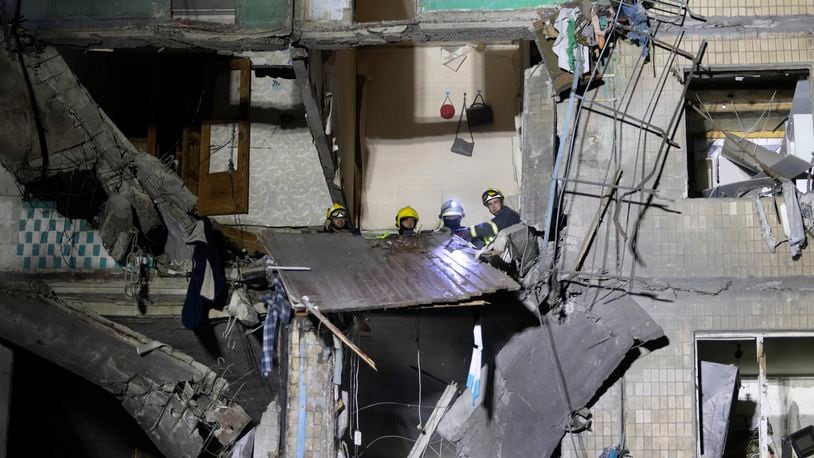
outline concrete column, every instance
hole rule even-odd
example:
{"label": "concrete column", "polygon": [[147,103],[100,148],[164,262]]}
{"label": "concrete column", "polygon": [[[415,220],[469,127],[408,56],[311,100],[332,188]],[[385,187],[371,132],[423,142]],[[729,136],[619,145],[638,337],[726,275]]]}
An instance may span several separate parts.
{"label": "concrete column", "polygon": [[6,458],[7,454],[8,433],[12,388],[13,360],[13,353],[11,349],[0,344],[0,458]]}
{"label": "concrete column", "polygon": [[325,345],[307,317],[297,317],[289,327],[289,348],[286,417],[285,457],[322,456],[336,456],[335,437],[335,427],[333,377],[334,358],[332,348]]}

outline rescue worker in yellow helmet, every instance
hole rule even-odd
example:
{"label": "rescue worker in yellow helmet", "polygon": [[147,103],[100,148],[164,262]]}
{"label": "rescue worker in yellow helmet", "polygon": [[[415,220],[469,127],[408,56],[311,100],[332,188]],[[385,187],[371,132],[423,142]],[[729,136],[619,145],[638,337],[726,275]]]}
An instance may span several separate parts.
{"label": "rescue worker in yellow helmet", "polygon": [[488,188],[482,195],[482,199],[483,205],[487,207],[493,216],[492,221],[481,223],[471,227],[469,234],[470,240],[476,247],[480,248],[492,242],[499,231],[513,225],[521,222],[519,214],[503,204],[504,200],[504,196],[502,192],[495,188]]}
{"label": "rescue worker in yellow helmet", "polygon": [[334,203],[326,212],[326,220],[323,226],[323,232],[353,232],[354,228],[350,220],[349,210],[339,203]]}
{"label": "rescue worker in yellow helmet", "polygon": [[410,236],[416,234],[416,227],[419,220],[419,216],[416,210],[409,206],[407,206],[402,208],[398,211],[395,219],[398,232],[400,236]]}

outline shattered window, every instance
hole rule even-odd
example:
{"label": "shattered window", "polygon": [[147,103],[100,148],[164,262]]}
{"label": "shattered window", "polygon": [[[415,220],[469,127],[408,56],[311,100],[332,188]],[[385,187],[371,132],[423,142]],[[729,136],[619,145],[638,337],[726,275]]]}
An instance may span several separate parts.
{"label": "shattered window", "polygon": [[814,361],[809,357],[814,344],[814,335],[758,334],[754,335],[713,337],[696,340],[698,403],[699,450],[701,456],[741,457],[746,456],[790,456],[793,445],[788,438],[810,424],[814,413]]}
{"label": "shattered window", "polygon": [[749,193],[764,192],[783,181],[793,181],[801,192],[807,192],[810,185],[807,178],[814,149],[814,128],[812,122],[811,90],[807,70],[774,70],[770,71],[725,71],[703,74],[691,80],[686,100],[686,116],[689,183],[689,197],[743,197]]}

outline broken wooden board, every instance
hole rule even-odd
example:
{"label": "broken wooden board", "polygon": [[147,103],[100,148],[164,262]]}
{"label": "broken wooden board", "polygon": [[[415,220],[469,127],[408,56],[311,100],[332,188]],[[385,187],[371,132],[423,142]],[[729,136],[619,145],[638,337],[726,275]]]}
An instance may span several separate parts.
{"label": "broken wooden board", "polygon": [[264,231],[260,237],[272,258],[280,265],[293,265],[311,267],[310,271],[281,271],[289,296],[295,304],[305,295],[323,312],[332,312],[382,309],[420,305],[456,303],[499,291],[514,291],[521,288],[513,279],[503,272],[477,260],[474,249],[461,239],[442,233],[368,241],[357,235],[333,233],[283,233]]}

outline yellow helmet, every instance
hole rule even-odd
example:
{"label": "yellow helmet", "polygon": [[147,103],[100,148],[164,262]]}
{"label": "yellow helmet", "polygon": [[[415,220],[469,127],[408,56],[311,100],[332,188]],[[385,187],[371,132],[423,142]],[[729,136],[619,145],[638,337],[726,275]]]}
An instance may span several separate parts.
{"label": "yellow helmet", "polygon": [[488,202],[496,198],[504,200],[504,196],[502,192],[498,189],[494,188],[489,188],[483,192],[482,197],[482,202],[484,206],[488,206]]}
{"label": "yellow helmet", "polygon": [[419,218],[419,216],[416,210],[409,206],[401,208],[398,212],[396,216],[396,227],[399,228],[401,227],[401,221],[406,218],[414,218],[417,225]]}
{"label": "yellow helmet", "polygon": [[338,203],[334,203],[327,211],[326,215],[326,219],[335,218],[343,218],[341,217],[347,218],[350,212],[342,205]]}

